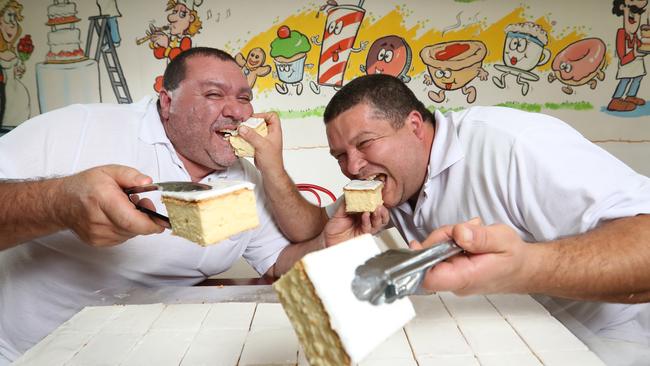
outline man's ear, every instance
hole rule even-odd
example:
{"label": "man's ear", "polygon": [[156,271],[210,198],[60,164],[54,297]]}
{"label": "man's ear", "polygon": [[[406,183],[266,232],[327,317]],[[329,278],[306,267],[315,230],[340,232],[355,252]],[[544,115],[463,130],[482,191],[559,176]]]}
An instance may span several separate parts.
{"label": "man's ear", "polygon": [[409,128],[418,138],[423,139],[425,136],[425,124],[427,123],[423,118],[423,117],[417,110],[413,110],[408,115],[405,123],[407,124]]}
{"label": "man's ear", "polygon": [[167,121],[169,117],[169,113],[171,105],[171,92],[166,90],[167,89],[162,89],[159,94],[160,110],[161,119],[163,122]]}

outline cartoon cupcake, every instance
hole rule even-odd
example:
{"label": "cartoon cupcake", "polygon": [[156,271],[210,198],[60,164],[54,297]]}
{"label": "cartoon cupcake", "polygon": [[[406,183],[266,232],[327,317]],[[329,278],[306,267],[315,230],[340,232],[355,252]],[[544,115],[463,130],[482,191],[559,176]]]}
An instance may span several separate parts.
{"label": "cartoon cupcake", "polygon": [[303,34],[288,27],[283,25],[277,30],[277,38],[271,42],[271,48],[270,55],[274,60],[278,77],[281,82],[275,85],[277,91],[281,94],[287,94],[288,90],[287,84],[295,85],[297,94],[300,95],[303,88],[302,81],[304,74],[305,62],[307,53],[311,48],[308,38]]}

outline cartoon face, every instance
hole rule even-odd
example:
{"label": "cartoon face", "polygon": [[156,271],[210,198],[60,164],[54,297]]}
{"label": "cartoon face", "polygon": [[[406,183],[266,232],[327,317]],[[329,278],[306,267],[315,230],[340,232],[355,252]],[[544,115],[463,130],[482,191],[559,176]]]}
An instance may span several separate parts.
{"label": "cartoon face", "polygon": [[471,81],[471,79],[467,80],[466,74],[462,70],[458,71],[447,69],[440,69],[433,67],[429,67],[429,72],[431,73],[431,77],[438,88],[448,90],[455,90],[464,86]]}
{"label": "cartoon face", "polygon": [[16,10],[10,7],[6,9],[4,15],[0,19],[0,34],[6,42],[10,43],[17,37],[18,31],[18,23]]}
{"label": "cartoon face", "polygon": [[505,40],[503,56],[503,60],[505,65],[522,70],[529,71],[533,69],[539,64],[548,59],[544,55],[544,49],[542,45],[536,42],[532,36],[526,34],[514,33],[509,33]]}
{"label": "cartoon face", "polygon": [[485,45],[479,41],[451,41],[437,44],[423,48],[420,53],[420,57],[427,66],[428,70],[435,85],[441,89],[446,90],[456,90],[466,85],[477,76],[487,52]]}
{"label": "cartoon face", "polygon": [[323,33],[323,40],[321,46],[321,52],[319,60],[318,81],[318,85],[339,86],[343,85],[344,73],[355,42],[358,31],[366,11],[360,7],[352,6],[337,6],[329,9]]}
{"label": "cartoon face", "polygon": [[337,35],[340,34],[343,28],[343,20],[331,19],[327,24],[325,30],[325,36]]}
{"label": "cartoon face", "polygon": [[246,63],[249,67],[254,68],[255,68],[264,64],[265,62],[266,55],[264,51],[260,48],[253,48],[248,54]]}
{"label": "cartoon face", "polygon": [[638,30],[640,25],[641,15],[645,12],[645,8],[648,2],[647,0],[625,0],[621,7],[623,11],[624,23],[624,27],[627,33],[636,33]]}
{"label": "cartoon face", "polygon": [[170,25],[170,33],[173,35],[179,35],[184,34],[194,20],[194,17],[186,6],[182,4],[177,4],[171,11],[167,18]]}
{"label": "cartoon face", "polygon": [[372,44],[368,52],[366,63],[366,70],[367,74],[386,74],[396,76],[406,72],[410,66],[410,48],[406,42],[401,38],[397,36],[387,36],[378,39]]}
{"label": "cartoon face", "polygon": [[570,44],[558,53],[555,57],[552,64],[552,68],[557,78],[565,84],[578,86],[586,83],[593,78],[596,73],[604,68],[605,62],[606,45],[603,41],[597,38],[587,38]]}
{"label": "cartoon face", "polygon": [[286,83],[291,84],[299,82],[303,80],[304,71],[305,57],[301,58],[291,62],[280,62],[276,57],[275,62],[276,68],[279,80]]}

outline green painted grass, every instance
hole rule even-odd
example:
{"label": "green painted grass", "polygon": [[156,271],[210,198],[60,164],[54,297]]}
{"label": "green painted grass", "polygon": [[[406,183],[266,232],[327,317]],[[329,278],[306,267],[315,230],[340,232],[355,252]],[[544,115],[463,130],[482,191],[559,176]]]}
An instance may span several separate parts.
{"label": "green painted grass", "polygon": [[317,107],[309,109],[301,110],[273,110],[279,115],[281,119],[296,119],[310,117],[322,117],[324,113],[325,107],[324,106],[320,107]]}
{"label": "green painted grass", "polygon": [[588,102],[585,101],[581,102],[575,102],[571,103],[567,102],[559,103],[545,103],[543,107],[554,110],[565,109],[569,109],[579,111],[586,110],[590,110],[594,109],[593,105]]}
{"label": "green painted grass", "polygon": [[530,103],[512,102],[505,102],[497,104],[497,106],[507,107],[521,110],[531,112],[540,112],[542,108],[541,104]]}

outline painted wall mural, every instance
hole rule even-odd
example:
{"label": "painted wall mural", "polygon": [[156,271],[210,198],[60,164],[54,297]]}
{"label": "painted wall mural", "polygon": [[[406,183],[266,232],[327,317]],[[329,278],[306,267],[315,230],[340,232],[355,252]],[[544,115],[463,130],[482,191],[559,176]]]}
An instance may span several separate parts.
{"label": "painted wall mural", "polygon": [[[180,53],[196,45],[220,47],[233,54],[255,92],[257,105],[294,116],[319,114],[331,96],[344,84],[363,74],[384,73],[398,77],[432,108],[452,110],[472,105],[504,105],[535,111],[551,108],[604,114],[616,120],[650,116],[648,84],[643,82],[650,45],[650,24],[647,0],[550,1],[534,5],[514,0],[412,1],[400,2],[352,0],[251,2],[204,0],[152,0],[132,2],[109,0],[0,0],[0,105],[2,126],[9,130],[31,116],[74,102],[126,102],[160,90],[165,65]],[[38,103],[29,103],[32,95],[38,95]],[[114,73],[115,61],[121,70]],[[104,31],[106,39],[98,39]]]}
{"label": "painted wall mural", "polygon": [[14,126],[30,117],[31,113],[31,104],[30,95],[26,87],[21,80],[26,71],[26,63],[34,49],[31,37],[28,33],[21,39],[23,17],[22,13],[23,7],[21,3],[15,0],[2,0],[0,6],[0,130],[6,130],[8,126]]}
{"label": "painted wall mural", "polygon": [[[523,5],[507,11],[496,21],[489,23],[480,18],[480,11],[470,18],[462,19],[462,10],[449,19],[456,22],[446,26],[430,26],[426,18],[409,27],[405,19],[410,15],[409,4],[396,6],[393,10],[379,18],[365,16],[369,3],[342,4],[329,0],[325,5],[304,10],[280,21],[281,27],[271,28],[251,37],[237,52],[241,54],[255,50],[262,55],[270,43],[271,56],[276,60],[276,69],[271,78],[260,81],[257,85],[258,91],[264,92],[274,85],[281,95],[289,92],[287,85],[295,85],[295,96],[302,95],[304,74],[311,76],[310,87],[317,95],[323,86],[331,86],[335,89],[352,78],[372,72],[386,72],[410,83],[413,75],[420,75],[430,101],[439,106],[461,102],[474,104],[492,73],[491,82],[499,89],[518,88],[522,101],[530,105],[536,98],[530,85],[539,83],[560,84],[558,88],[568,95],[576,94],[575,89],[583,84],[594,90],[606,75],[605,71],[613,58],[604,41],[597,37],[588,37],[587,31],[575,26],[571,31],[557,30],[551,14],[531,19]],[[285,49],[290,44],[304,47],[277,63],[277,43],[286,38]],[[322,23],[322,12],[327,16],[321,42],[317,24]],[[610,10],[612,3],[603,2],[603,14]],[[576,100],[576,105],[583,106],[589,100]],[[286,62],[292,57],[296,58],[296,65]],[[639,63],[643,63],[643,55],[638,54]],[[360,60],[356,53],[364,56],[366,60]],[[420,55],[413,60],[413,51]],[[270,41],[275,32],[278,38]],[[476,2],[485,6],[490,2]],[[648,2],[640,1],[643,8]],[[564,105],[571,108],[570,101]]]}
{"label": "painted wall mural", "polygon": [[[192,47],[192,37],[199,33],[202,27],[202,23],[197,11],[198,7],[203,3],[203,0],[168,0],[165,10],[167,13],[167,18],[168,24],[160,27],[150,24],[148,29],[146,38],[150,40],[149,47],[153,50],[153,54],[156,59],[164,59],[167,63],[172,60],[182,52]],[[162,74],[155,78],[155,82],[153,87],[156,92],[161,91],[163,80]]]}

